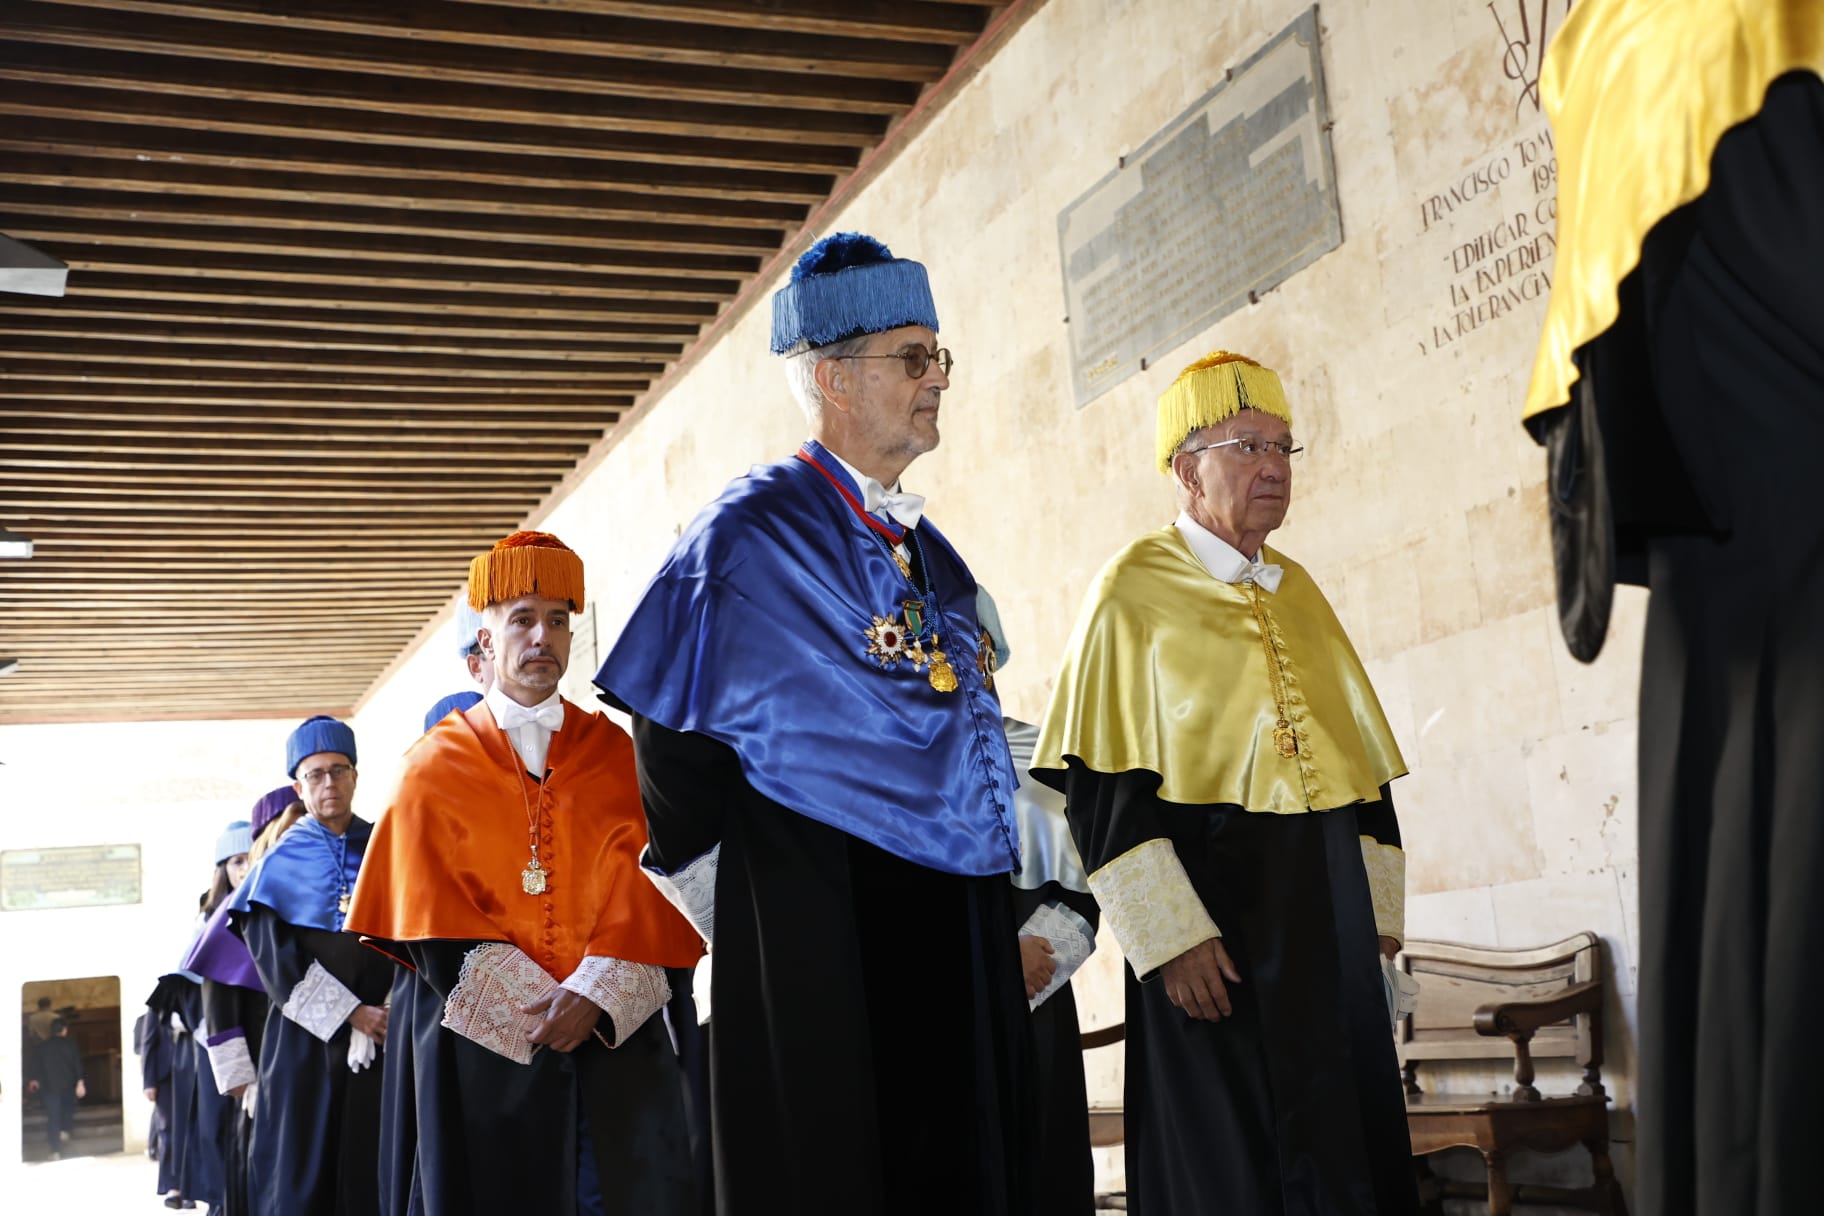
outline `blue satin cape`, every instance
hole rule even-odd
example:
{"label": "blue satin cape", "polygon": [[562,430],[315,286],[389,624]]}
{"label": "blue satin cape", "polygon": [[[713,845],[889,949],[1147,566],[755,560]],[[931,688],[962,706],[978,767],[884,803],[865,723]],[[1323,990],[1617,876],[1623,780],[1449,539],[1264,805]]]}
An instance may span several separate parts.
{"label": "blue satin cape", "polygon": [[[903,619],[903,603],[916,595],[885,548],[817,468],[797,458],[754,468],[703,510],[681,535],[595,679],[606,701],[674,731],[700,733],[732,746],[754,788],[780,804],[929,869],[974,876],[1006,873],[1020,864],[1012,798],[1016,782],[996,696],[980,668],[975,579],[952,547],[928,521],[915,530],[939,610],[934,625],[960,686],[942,694],[905,660],[888,667],[871,655],[867,632],[878,618]],[[854,491],[841,465],[816,443],[804,449]]]}
{"label": "blue satin cape", "polygon": [[353,816],[344,838],[347,847],[344,855],[337,837],[308,815],[285,833],[276,845],[262,858],[226,902],[231,914],[237,921],[256,903],[271,908],[283,921],[296,927],[340,933],[346,920],[336,905],[344,884],[351,896],[372,828],[371,822]]}

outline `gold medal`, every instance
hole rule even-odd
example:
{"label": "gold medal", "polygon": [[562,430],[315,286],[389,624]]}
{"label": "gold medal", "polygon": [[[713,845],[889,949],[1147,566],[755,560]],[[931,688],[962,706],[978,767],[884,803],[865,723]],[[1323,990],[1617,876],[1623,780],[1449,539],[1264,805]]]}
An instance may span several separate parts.
{"label": "gold medal", "polygon": [[1298,747],[1295,733],[1286,719],[1281,718],[1273,732],[1275,748],[1280,756],[1290,758],[1296,756],[1298,752]]}
{"label": "gold medal", "polygon": [[351,895],[345,891],[339,895],[337,906],[338,911],[341,915],[345,916],[349,913],[351,905]]}
{"label": "gold medal", "polygon": [[932,649],[929,654],[929,668],[928,679],[932,688],[941,693],[954,692],[958,686],[958,679],[944,652],[936,648],[936,640],[934,636]]}
{"label": "gold medal", "polygon": [[896,548],[891,551],[893,559],[904,577],[909,581],[913,578],[909,559]]}
{"label": "gold medal", "polygon": [[522,872],[522,888],[525,893],[531,895],[541,895],[547,890],[547,873],[535,856]]}

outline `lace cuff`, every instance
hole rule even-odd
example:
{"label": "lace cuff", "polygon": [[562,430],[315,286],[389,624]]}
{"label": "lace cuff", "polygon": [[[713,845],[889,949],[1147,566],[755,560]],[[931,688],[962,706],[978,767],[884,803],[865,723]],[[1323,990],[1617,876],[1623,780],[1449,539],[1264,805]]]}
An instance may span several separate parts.
{"label": "lace cuff", "polygon": [[1035,1009],[1065,984],[1094,951],[1096,945],[1094,931],[1084,917],[1059,901],[1051,900],[1038,907],[1020,930],[1021,934],[1045,938],[1053,945],[1055,969],[1051,980],[1029,1003],[1029,1008]]}
{"label": "lace cuff", "polygon": [[1155,838],[1140,844],[1089,875],[1089,885],[1136,976],[1144,981],[1165,963],[1202,942],[1221,935],[1198,896],[1169,839]]}
{"label": "lace cuff", "polygon": [[614,1027],[614,1046],[624,1042],[653,1014],[665,1006],[672,993],[663,968],[602,956],[586,956],[576,970],[561,986],[590,1000],[608,1015]]}
{"label": "lace cuff", "polygon": [[457,982],[446,1000],[441,1026],[519,1064],[530,1064],[535,1049],[527,1036],[542,1021],[539,1015],[520,1013],[523,1007],[550,993],[557,985],[551,977],[519,948],[507,943],[490,943],[475,947],[464,956]]}
{"label": "lace cuff", "polygon": [[224,1093],[257,1080],[257,1069],[251,1058],[247,1040],[242,1033],[218,1042],[206,1044],[208,1060],[217,1090]]}
{"label": "lace cuff", "polygon": [[282,1013],[321,1040],[328,1042],[360,1004],[358,997],[327,971],[320,962],[313,961],[302,980],[293,988],[282,1008]]}
{"label": "lace cuff", "polygon": [[1378,934],[1393,938],[1404,945],[1405,855],[1400,848],[1379,843],[1371,837],[1363,836],[1359,840],[1372,899],[1373,911]]}
{"label": "lace cuff", "polygon": [[713,944],[715,890],[720,847],[719,843],[671,875],[663,874],[649,863],[650,849],[643,853],[641,861],[643,870],[663,895],[692,925],[706,943]]}

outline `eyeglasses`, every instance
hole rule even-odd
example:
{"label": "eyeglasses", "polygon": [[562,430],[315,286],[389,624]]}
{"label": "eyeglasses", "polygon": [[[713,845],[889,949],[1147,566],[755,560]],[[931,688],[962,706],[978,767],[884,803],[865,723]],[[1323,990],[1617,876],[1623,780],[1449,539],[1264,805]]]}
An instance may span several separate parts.
{"label": "eyeglasses", "polygon": [[1237,458],[1248,464],[1255,463],[1268,454],[1275,454],[1283,457],[1290,463],[1306,449],[1290,440],[1284,442],[1264,440],[1254,436],[1241,436],[1195,448],[1185,449],[1182,454],[1193,454],[1213,449],[1233,447]]}
{"label": "eyeglasses", "polygon": [[930,350],[921,345],[914,345],[902,351],[890,354],[858,355],[845,355],[840,358],[871,359],[902,359],[909,378],[918,379],[923,377],[931,363],[935,362],[942,373],[947,376],[954,365],[953,355],[945,348]]}
{"label": "eyeglasses", "polygon": [[299,775],[302,782],[313,788],[329,781],[341,782],[347,778],[355,771],[352,766],[345,764],[337,764],[328,767],[307,770]]}

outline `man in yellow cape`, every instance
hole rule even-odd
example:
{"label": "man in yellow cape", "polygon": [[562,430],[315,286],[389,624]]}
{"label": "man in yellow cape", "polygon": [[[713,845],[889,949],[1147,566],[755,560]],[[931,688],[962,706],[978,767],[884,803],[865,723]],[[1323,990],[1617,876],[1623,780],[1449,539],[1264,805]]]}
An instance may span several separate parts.
{"label": "man in yellow cape", "polygon": [[1548,481],[1561,622],[1569,650],[1588,662],[1604,644],[1614,582],[1648,585],[1639,721],[1639,1064],[1636,1080],[1638,1208],[1647,1215],[1805,1211],[1817,1206],[1807,1131],[1824,1052],[1812,1012],[1824,996],[1824,883],[1824,545],[1824,499],[1816,466],[1824,441],[1824,311],[1816,300],[1824,262],[1824,19],[1817,0],[1578,0],[1548,50],[1540,86],[1558,157],[1557,248],[1553,285],[1525,408],[1527,426],[1550,453]]}
{"label": "man in yellow cape", "polygon": [[1292,415],[1277,374],[1244,357],[1221,351],[1189,366],[1159,401],[1157,465],[1174,479],[1181,512],[1174,524],[1139,538],[1105,565],[1086,597],[1033,758],[1033,775],[1063,791],[1091,889],[1127,958],[1126,1156],[1130,1211],[1145,1212],[1399,1213],[1417,1210],[1403,1102],[1391,1036],[1383,964],[1403,936],[1404,857],[1387,783],[1407,770],[1361,664],[1325,598],[1301,566],[1263,544],[1291,501]]}

